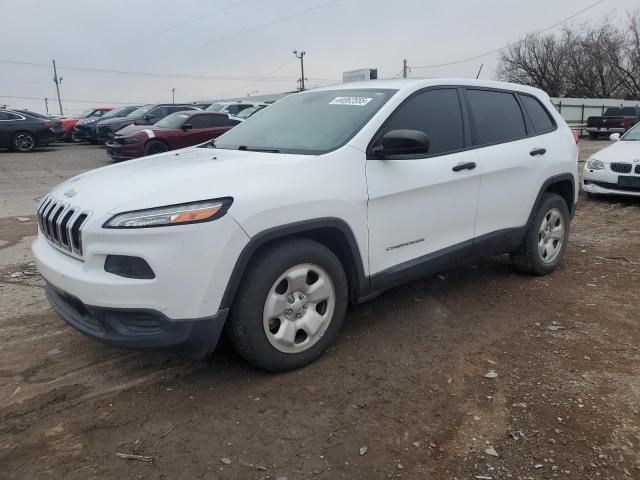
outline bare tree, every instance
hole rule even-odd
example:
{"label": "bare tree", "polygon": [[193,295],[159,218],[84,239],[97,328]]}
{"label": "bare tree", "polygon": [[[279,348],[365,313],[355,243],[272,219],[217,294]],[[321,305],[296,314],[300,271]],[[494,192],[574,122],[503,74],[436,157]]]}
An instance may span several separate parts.
{"label": "bare tree", "polygon": [[617,25],[608,18],[597,26],[587,25],[577,28],[565,28],[561,34],[529,34],[502,52],[497,72],[498,78],[543,89],[551,96],[560,96],[640,99],[640,12],[629,14],[626,26]]}
{"label": "bare tree", "polygon": [[552,34],[548,35],[529,34],[519,41],[513,44],[501,53],[500,63],[497,74],[499,79],[532,86],[542,89],[552,96],[562,96],[565,92],[565,77],[564,72],[566,64],[566,52],[564,43]]}

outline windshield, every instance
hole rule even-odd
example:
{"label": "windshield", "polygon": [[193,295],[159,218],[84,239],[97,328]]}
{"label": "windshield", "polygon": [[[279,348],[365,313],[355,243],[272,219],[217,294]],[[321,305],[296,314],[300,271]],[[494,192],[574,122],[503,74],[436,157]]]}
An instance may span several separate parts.
{"label": "windshield", "polygon": [[152,109],[154,105],[144,105],[144,106],[137,108],[127,115],[127,117],[137,118],[143,116]]}
{"label": "windshield", "polygon": [[253,113],[257,112],[261,107],[252,107],[243,110],[236,115],[239,118],[245,119],[250,117]]}
{"label": "windshield", "polygon": [[94,109],[87,109],[89,110],[85,110],[80,113],[77,118],[88,118],[94,111]]}
{"label": "windshield", "polygon": [[189,117],[189,114],[181,112],[178,112],[171,114],[159,121],[154,124],[154,126],[162,128],[176,129],[181,127],[186,119]]}
{"label": "windshield", "polygon": [[638,123],[631,129],[622,137],[621,136],[621,140],[626,141],[640,141],[640,123]]}
{"label": "windshield", "polygon": [[223,108],[227,106],[227,104],[223,103],[215,103],[206,108],[206,111],[213,112],[220,112]]}
{"label": "windshield", "polygon": [[285,153],[293,153],[316,154],[325,153],[341,146],[354,136],[396,91],[385,89],[341,89],[335,90],[312,91],[288,96],[272,105],[258,115],[253,116],[218,138],[215,143],[216,148],[279,151]]}
{"label": "windshield", "polygon": [[103,119],[115,117],[127,107],[118,107],[120,108],[115,108],[105,113],[101,118]]}

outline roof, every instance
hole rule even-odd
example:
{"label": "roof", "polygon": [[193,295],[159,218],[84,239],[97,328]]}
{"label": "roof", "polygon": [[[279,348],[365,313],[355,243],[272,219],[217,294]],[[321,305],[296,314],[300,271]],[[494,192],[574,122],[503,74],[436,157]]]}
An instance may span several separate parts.
{"label": "roof", "polygon": [[374,80],[358,82],[343,83],[314,89],[314,91],[329,90],[364,89],[369,88],[403,90],[407,89],[414,90],[431,86],[444,85],[458,85],[513,90],[531,93],[536,95],[545,94],[542,90],[527,86],[513,83],[489,80],[480,80],[465,78],[435,78],[431,79],[402,79]]}

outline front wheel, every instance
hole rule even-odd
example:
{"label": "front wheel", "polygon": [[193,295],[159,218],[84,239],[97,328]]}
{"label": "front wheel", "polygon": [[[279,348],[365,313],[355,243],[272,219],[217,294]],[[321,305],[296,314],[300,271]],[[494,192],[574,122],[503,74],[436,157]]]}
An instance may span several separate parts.
{"label": "front wheel", "polygon": [[244,278],[232,308],[228,332],[238,353],[258,367],[275,372],[286,371],[301,367],[317,359],[335,338],[344,320],[347,305],[348,289],[347,279],[340,261],[327,247],[314,241],[305,239],[292,239],[274,245],[253,260]]}
{"label": "front wheel", "polygon": [[168,151],[168,146],[164,142],[156,140],[151,140],[145,145],[144,150],[144,154],[145,156],[158,154],[163,153]]}
{"label": "front wheel", "polygon": [[34,150],[37,144],[35,137],[31,134],[27,132],[19,132],[14,135],[11,143],[12,149],[17,152],[24,153],[30,152]]}
{"label": "front wheel", "polygon": [[511,258],[515,268],[521,272],[536,275],[544,275],[553,271],[565,252],[569,237],[570,223],[570,215],[568,207],[565,201],[559,194],[545,192],[530,223],[524,240],[517,250],[511,253]]}

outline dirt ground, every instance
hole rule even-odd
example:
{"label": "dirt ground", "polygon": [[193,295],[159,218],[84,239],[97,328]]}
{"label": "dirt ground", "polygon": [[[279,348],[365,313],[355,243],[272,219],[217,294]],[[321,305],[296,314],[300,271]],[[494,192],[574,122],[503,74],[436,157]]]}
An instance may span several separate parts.
{"label": "dirt ground", "polygon": [[[489,258],[388,292],[372,302],[350,309],[343,331],[335,345],[319,361],[299,371],[275,375],[256,370],[223,345],[209,362],[194,362],[166,353],[127,352],[101,345],[76,333],[50,310],[43,294],[43,282],[31,264],[29,246],[35,232],[34,199],[63,178],[106,162],[101,148],[64,144],[30,156],[0,152],[0,479],[107,479],[379,479],[640,479],[640,200],[582,198],[572,228],[569,250],[557,272],[538,279],[514,273],[506,257]],[[609,143],[581,141],[581,160]],[[139,459],[123,459],[118,454],[140,455]],[[484,378],[491,369],[498,377]]]}

